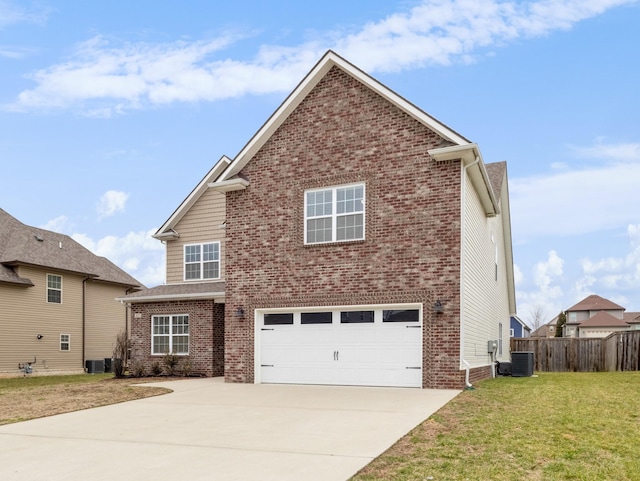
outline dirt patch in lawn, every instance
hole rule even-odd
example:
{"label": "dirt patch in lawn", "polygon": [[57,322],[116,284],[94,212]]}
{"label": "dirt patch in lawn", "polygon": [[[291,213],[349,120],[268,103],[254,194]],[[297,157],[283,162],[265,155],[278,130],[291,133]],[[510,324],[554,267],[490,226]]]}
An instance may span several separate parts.
{"label": "dirt patch in lawn", "polygon": [[139,379],[104,379],[97,382],[74,384],[68,384],[64,383],[47,386],[31,386],[0,390],[0,425],[75,411],[165,394],[172,391],[169,389],[151,386],[135,386],[147,382],[158,382],[158,379],[151,380]]}

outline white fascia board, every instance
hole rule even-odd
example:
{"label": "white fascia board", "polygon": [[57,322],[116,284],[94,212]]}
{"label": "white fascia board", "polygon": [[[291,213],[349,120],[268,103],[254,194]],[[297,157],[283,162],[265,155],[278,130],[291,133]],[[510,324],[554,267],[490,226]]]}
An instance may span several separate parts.
{"label": "white fascia board", "polygon": [[216,182],[209,183],[208,187],[222,193],[233,191],[242,190],[246,189],[249,184],[247,180],[240,178],[235,178]]}
{"label": "white fascia board", "polygon": [[481,200],[487,216],[495,216],[500,212],[499,205],[492,188],[486,170],[483,159],[477,144],[473,143],[468,143],[464,144],[428,150],[429,155],[436,161],[443,161],[459,159],[463,161],[463,166],[470,167],[469,174],[471,180]]}
{"label": "white fascia board", "polygon": [[250,140],[240,152],[226,171],[220,176],[220,180],[226,180],[237,174],[258,151],[277,129],[320,81],[333,66],[337,66],[357,80],[380,95],[417,120],[443,137],[456,144],[468,144],[469,140],[447,127],[370,76],[332,51],[328,51],[290,94],[280,106],[269,118]]}
{"label": "white fascia board", "polygon": [[130,304],[163,301],[189,300],[200,299],[212,299],[217,303],[223,303],[225,299],[225,292],[211,292],[209,293],[183,294],[170,294],[162,295],[142,296],[131,298],[123,297],[114,299],[117,301],[124,302]]}
{"label": "white fascia board", "polygon": [[223,155],[197,185],[161,227],[151,237],[161,240],[168,238],[175,238],[174,234],[166,235],[180,220],[184,215],[193,205],[207,189],[209,183],[219,177],[222,172],[228,167],[231,161],[228,157]]}

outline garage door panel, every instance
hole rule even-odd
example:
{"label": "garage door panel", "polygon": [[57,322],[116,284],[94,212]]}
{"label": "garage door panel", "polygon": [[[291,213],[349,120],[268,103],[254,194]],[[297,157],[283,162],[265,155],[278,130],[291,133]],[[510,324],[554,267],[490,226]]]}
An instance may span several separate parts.
{"label": "garage door panel", "polygon": [[382,322],[381,309],[377,310],[375,322],[340,322],[340,311],[333,310],[333,324],[300,324],[300,314],[295,315],[293,324],[282,326],[268,326],[274,329],[260,330],[260,362],[261,382],[269,383],[331,384],[348,385],[422,387],[422,325],[415,322]]}

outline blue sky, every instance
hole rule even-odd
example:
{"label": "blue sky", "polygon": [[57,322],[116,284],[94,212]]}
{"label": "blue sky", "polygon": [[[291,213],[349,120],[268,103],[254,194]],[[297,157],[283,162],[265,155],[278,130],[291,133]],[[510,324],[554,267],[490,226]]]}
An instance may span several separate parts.
{"label": "blue sky", "polygon": [[234,2],[80,1],[36,1],[0,0],[0,155],[2,166],[0,206],[22,222],[71,235],[99,255],[104,255],[150,287],[164,282],[163,245],[150,237],[222,155],[234,156],[329,47],[404,97],[480,146],[485,162],[508,161],[518,313],[527,322],[538,305],[547,320],[589,294],[600,294],[633,311],[640,311],[640,23],[640,3],[636,0],[554,0],[536,1],[454,0],[339,2],[238,1]]}

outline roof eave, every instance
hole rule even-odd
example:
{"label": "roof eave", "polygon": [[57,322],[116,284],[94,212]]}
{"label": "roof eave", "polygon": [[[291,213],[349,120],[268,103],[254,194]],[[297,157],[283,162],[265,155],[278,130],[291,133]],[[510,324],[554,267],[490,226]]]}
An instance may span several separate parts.
{"label": "roof eave", "polygon": [[210,299],[217,303],[224,303],[225,299],[225,292],[208,292],[206,293],[182,294],[171,294],[129,297],[119,297],[115,299],[117,301],[130,304],[144,303],[168,301],[187,300],[195,300]]}
{"label": "roof eave", "polygon": [[457,145],[439,148],[429,150],[428,153],[434,160],[439,161],[455,160],[460,159],[464,167],[469,168],[469,176],[479,196],[487,216],[492,217],[500,213],[499,205],[492,188],[489,179],[479,148],[474,142],[462,145]]}
{"label": "roof eave", "polygon": [[216,182],[209,183],[208,187],[219,192],[224,193],[233,191],[244,190],[249,186],[249,181],[238,177],[232,179]]}

